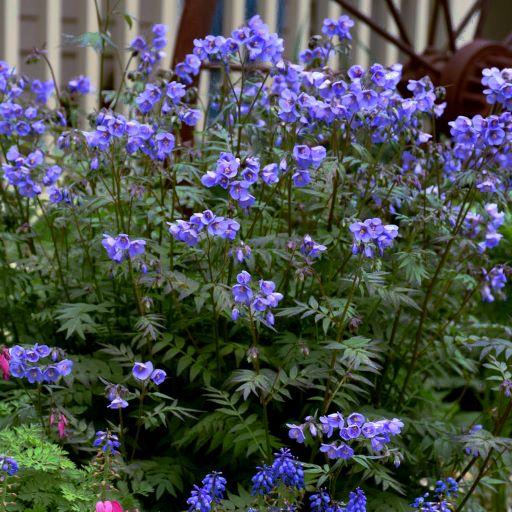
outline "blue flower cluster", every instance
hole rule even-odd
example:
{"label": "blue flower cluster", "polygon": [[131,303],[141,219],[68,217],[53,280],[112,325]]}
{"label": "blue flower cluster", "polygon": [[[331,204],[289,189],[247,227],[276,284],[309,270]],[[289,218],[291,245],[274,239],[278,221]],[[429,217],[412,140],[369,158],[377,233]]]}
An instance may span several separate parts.
{"label": "blue flower cluster", "polygon": [[348,41],[352,39],[350,32],[350,29],[354,26],[354,22],[347,15],[342,15],[336,20],[329,18],[323,20],[322,32],[328,39],[328,41],[322,41],[322,44],[318,44],[311,49],[311,43],[309,48],[300,53],[300,60],[307,64],[311,64],[316,62],[317,60],[320,67],[325,65],[331,53],[334,49],[333,38],[338,37],[339,41]]}
{"label": "blue flower cluster", "polygon": [[501,291],[505,286],[507,282],[507,278],[505,272],[505,268],[500,265],[494,267],[488,272],[484,269],[482,269],[484,280],[481,289],[482,300],[486,302],[494,302],[496,294],[503,297],[503,293]]}
{"label": "blue flower cluster", "polygon": [[145,362],[135,362],[132,371],[134,378],[140,381],[145,381],[150,378],[156,385],[162,384],[167,376],[165,371],[160,369],[154,369],[153,363],[150,361]]}
{"label": "blue flower cluster", "polygon": [[[498,212],[498,205],[494,203],[489,203],[484,206],[485,215],[470,211],[467,214],[464,220],[464,234],[471,238],[475,238],[483,235],[484,239],[478,243],[480,252],[483,252],[487,249],[491,249],[497,246],[503,237],[497,230],[504,224],[505,212]],[[459,208],[454,211],[458,214]]]}
{"label": "blue flower cluster", "polygon": [[151,73],[154,68],[161,60],[166,55],[163,51],[167,44],[166,36],[168,29],[167,25],[159,24],[152,25],[152,38],[149,43],[143,36],[138,36],[132,40],[129,46],[130,50],[138,55],[139,61],[137,70],[147,75]]}
{"label": "blue flower cluster", "polygon": [[[248,157],[244,159],[243,163],[231,153],[223,152],[217,161],[215,169],[207,171],[201,179],[202,184],[209,188],[216,186],[220,186],[225,189],[228,189],[230,197],[236,201],[243,208],[248,208],[254,204],[255,198],[250,192],[250,187],[258,182],[260,175],[260,166],[259,159],[254,157]],[[270,164],[265,166],[261,173],[261,178],[264,183],[270,185],[278,182],[280,173],[283,169],[283,165]]]}
{"label": "blue flower cluster", "polygon": [[96,119],[96,127],[94,131],[90,132],[82,132],[89,148],[96,149],[102,152],[108,150],[115,140],[123,141],[126,152],[131,155],[135,154],[139,151],[153,160],[161,161],[171,156],[173,150],[175,145],[175,139],[173,135],[165,131],[160,131],[152,125],[141,123],[133,119],[128,120],[122,115],[106,111],[99,113]]}
{"label": "blue flower cluster", "polygon": [[115,409],[119,409],[128,407],[128,403],[125,399],[128,393],[128,389],[124,386],[119,384],[108,384],[106,387],[106,395],[110,403],[106,408]]}
{"label": "blue flower cluster", "polygon": [[281,448],[279,452],[274,454],[274,459],[271,466],[266,465],[256,468],[259,470],[252,479],[253,486],[252,491],[252,495],[266,495],[270,493],[280,485],[299,490],[304,489],[304,473],[302,464],[293,457],[289,449]]}
{"label": "blue flower cluster", "polygon": [[349,228],[354,239],[352,247],[353,254],[363,254],[368,258],[373,258],[375,254],[376,247],[382,256],[385,249],[392,246],[394,240],[398,235],[398,226],[391,224],[385,226],[380,218],[372,218],[362,222],[358,221],[351,224]]}
{"label": "blue flower cluster", "polygon": [[175,239],[185,243],[190,246],[194,246],[198,244],[201,233],[205,233],[210,236],[215,237],[217,236],[224,239],[232,241],[234,240],[240,228],[240,224],[235,220],[216,215],[210,210],[206,210],[201,213],[195,213],[190,217],[189,221],[179,220],[172,223],[168,223],[170,233]]}
{"label": "blue flower cluster", "polygon": [[68,376],[71,372],[73,367],[73,362],[65,358],[61,349],[55,348],[51,348],[45,344],[36,344],[28,349],[17,344],[9,349],[10,358],[9,365],[11,376],[18,378],[25,378],[31,384],[44,382],[51,383],[55,383],[62,377]]}
{"label": "blue flower cluster", "polygon": [[91,83],[89,77],[82,75],[80,75],[73,78],[68,82],[67,87],[70,93],[73,94],[83,95],[87,94],[92,91]]}
{"label": "blue flower cluster", "polygon": [[[185,86],[178,82],[175,81],[165,84],[164,89],[160,89],[156,84],[146,84],[144,91],[136,98],[136,103],[141,114],[149,114],[158,104],[160,112],[163,116],[168,116],[175,113],[183,123],[189,126],[195,126],[200,118],[200,111],[189,107],[181,101],[186,93]],[[168,134],[159,134],[154,138],[160,143],[165,140],[164,136],[171,141]],[[162,149],[159,159],[163,161],[165,154]],[[172,144],[174,148],[174,137],[172,137]]]}
{"label": "blue flower cluster", "polygon": [[323,19],[322,32],[324,34],[330,38],[337,36],[341,40],[351,40],[352,38],[350,33],[350,29],[354,26],[354,21],[346,15],[342,15],[336,20],[329,18]]}
{"label": "blue flower cluster", "polygon": [[441,480],[437,481],[432,497],[428,491],[422,496],[415,499],[411,506],[421,512],[448,512],[455,509],[452,506],[452,502],[454,498],[457,498],[459,488],[455,479],[448,477],[445,481]]}
{"label": "blue flower cluster", "polygon": [[321,416],[318,423],[315,418],[310,416],[306,417],[305,423],[297,425],[293,424],[287,424],[289,431],[289,437],[300,443],[304,443],[308,431],[313,438],[325,436],[330,439],[337,430],[338,435],[344,442],[338,443],[334,442],[321,444],[320,451],[326,453],[329,459],[349,459],[354,456],[355,450],[346,443],[356,441],[370,441],[371,449],[376,452],[381,452],[385,450],[392,437],[400,434],[404,425],[402,421],[396,418],[370,421],[363,415],[359,413],[352,413],[346,418],[338,412],[325,416]]}
{"label": "blue flower cluster", "polygon": [[[5,473],[9,476],[13,476],[17,473],[19,468],[17,462],[14,458],[4,455],[0,455],[0,470]],[[0,474],[0,482],[4,481],[5,475]]]}
{"label": "blue flower cluster", "polygon": [[138,256],[144,254],[146,243],[144,240],[131,240],[127,234],[119,234],[115,238],[105,233],[103,236],[102,244],[106,251],[109,258],[116,263],[120,263],[128,258],[132,260]]}
{"label": "blue flower cluster", "polygon": [[322,252],[324,252],[327,250],[326,246],[316,243],[309,234],[304,236],[300,249],[301,254],[303,254],[308,262],[310,262],[315,259],[320,257]]}
{"label": "blue flower cluster", "polygon": [[[24,94],[29,94],[29,82],[26,78],[16,75],[13,69],[4,61],[0,61],[0,92],[2,95],[2,100],[0,103],[0,135],[22,137],[38,135],[44,134],[46,130],[45,119],[45,113],[38,107],[33,105],[29,99],[28,106],[23,104],[22,98]],[[36,96],[38,102],[45,103],[53,90],[53,82],[42,82],[38,80],[34,80],[31,85],[31,90]],[[64,124],[62,116],[58,113],[57,118],[59,123]]]}
{"label": "blue flower cluster", "polygon": [[355,137],[361,128],[370,131],[372,142],[378,143],[397,140],[401,137],[415,143],[425,142],[431,137],[421,130],[420,115],[429,113],[437,116],[442,113],[444,106],[435,104],[436,97],[432,83],[426,78],[419,81],[410,81],[409,88],[413,94],[413,98],[403,98],[397,90],[397,86],[401,79],[402,65],[396,65],[386,68],[379,64],[374,64],[366,71],[360,66],[352,66],[347,72],[347,80],[332,81],[332,76],[319,70],[308,71],[296,65],[289,64],[276,66],[274,81],[271,86],[271,92],[278,97],[278,114],[281,120],[290,123],[300,123],[301,131],[307,134],[313,131],[321,124],[330,125],[335,121],[341,124],[342,131],[349,131]]}
{"label": "blue flower cluster", "polygon": [[292,179],[295,186],[299,187],[303,187],[307,185],[311,182],[311,177],[310,170],[319,168],[326,156],[326,149],[322,146],[318,146],[310,148],[306,145],[296,145],[293,150],[293,154],[297,167],[297,171],[292,175]]}
{"label": "blue flower cluster", "polygon": [[512,110],[512,68],[499,69],[494,67],[483,69],[481,82],[486,88],[482,91],[486,96],[487,102],[491,104],[501,104],[505,110]]}
{"label": "blue flower cluster", "polygon": [[199,512],[211,512],[213,504],[218,503],[222,500],[225,494],[227,480],[222,475],[222,473],[213,472],[213,473],[206,475],[202,482],[202,487],[195,485],[191,493],[191,497],[187,501],[190,512],[198,511]]}
{"label": "blue flower cluster", "polygon": [[[16,188],[20,195],[31,198],[42,193],[42,185],[53,187],[61,175],[62,171],[58,165],[44,166],[44,155],[42,151],[37,149],[25,156],[20,153],[17,146],[11,146],[5,155],[8,162],[2,165],[4,176],[8,183]],[[49,192],[52,193],[52,187]]]}
{"label": "blue flower cluster", "polygon": [[235,321],[242,315],[246,313],[252,318],[256,318],[269,326],[273,326],[275,321],[274,316],[271,309],[277,307],[283,296],[281,293],[275,291],[276,284],[272,281],[260,280],[258,290],[254,292],[251,286],[252,277],[247,271],[243,271],[237,275],[237,283],[232,288],[232,293],[235,304],[236,304],[232,311],[232,317]]}
{"label": "blue flower cluster", "polygon": [[105,453],[109,453],[114,455],[119,453],[118,448],[122,445],[119,441],[118,436],[114,434],[109,431],[97,431],[93,446],[101,449]]}
{"label": "blue flower cluster", "polygon": [[[464,168],[480,169],[476,186],[477,190],[483,193],[492,193],[505,190],[506,184],[503,180],[503,174],[498,175],[496,171],[509,169],[512,164],[512,153],[509,148],[512,141],[512,112],[504,112],[498,115],[491,115],[487,117],[476,115],[471,119],[465,116],[459,116],[453,121],[449,122],[453,145],[441,154],[445,161],[444,166],[445,172],[450,175]],[[494,171],[488,169],[495,167]]]}
{"label": "blue flower cluster", "polygon": [[203,39],[195,39],[193,53],[186,56],[184,62],[178,64],[175,68],[175,73],[186,83],[192,83],[192,77],[198,75],[201,63],[209,63],[222,61],[226,63],[239,57],[245,62],[268,62],[276,63],[281,60],[284,51],[283,40],[274,33],[270,33],[267,25],[261,20],[260,16],[256,15],[251,18],[246,25],[234,30],[229,38],[210,35]]}

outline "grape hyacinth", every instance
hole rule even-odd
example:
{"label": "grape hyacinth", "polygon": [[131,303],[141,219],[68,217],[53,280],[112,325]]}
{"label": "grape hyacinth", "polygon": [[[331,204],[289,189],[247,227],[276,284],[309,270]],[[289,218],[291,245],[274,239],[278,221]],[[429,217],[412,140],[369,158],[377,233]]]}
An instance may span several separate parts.
{"label": "grape hyacinth", "polygon": [[235,305],[232,311],[232,317],[235,321],[242,315],[248,315],[252,318],[256,318],[266,325],[273,326],[275,321],[271,309],[277,307],[283,296],[281,293],[275,291],[275,283],[271,281],[260,280],[258,290],[254,290],[251,286],[252,277],[247,271],[243,271],[237,275],[237,283],[232,288],[232,293]]}
{"label": "grape hyacinth", "polygon": [[453,499],[457,498],[459,489],[457,481],[449,476],[445,481],[441,480],[437,481],[432,495],[428,492],[421,496],[415,499],[411,506],[412,508],[416,509],[420,512],[447,512],[454,509],[453,506]]}
{"label": "grape hyacinth", "polygon": [[[0,471],[7,474],[9,476],[14,476],[18,471],[18,463],[14,458],[3,455],[0,455]],[[0,473],[0,482],[6,477]]]}
{"label": "grape hyacinth", "polygon": [[358,221],[351,224],[349,228],[354,239],[352,249],[353,254],[363,254],[368,258],[373,258],[375,254],[375,248],[377,248],[382,257],[385,249],[392,246],[394,240],[398,235],[398,226],[391,224],[385,226],[380,218],[372,218],[362,222]]}
{"label": "grape hyacinth", "polygon": [[198,511],[199,512],[211,512],[213,504],[218,503],[224,498],[226,487],[226,480],[222,475],[222,473],[213,472],[213,473],[206,475],[202,482],[202,487],[195,485],[191,493],[191,497],[187,501],[190,512]]}
{"label": "grape hyacinth", "polygon": [[281,448],[279,452],[274,454],[274,459],[271,466],[265,465],[257,468],[258,470],[252,479],[252,495],[266,495],[270,493],[281,484],[289,488],[300,490],[304,488],[304,473],[302,465],[297,459],[293,457],[289,449]]}
{"label": "grape hyacinth", "polygon": [[108,431],[97,431],[93,446],[101,449],[105,453],[109,453],[114,455],[119,453],[118,449],[121,445],[119,441],[118,436]]}
{"label": "grape hyacinth", "polygon": [[366,497],[363,491],[358,487],[357,489],[349,494],[349,499],[346,507],[343,512],[366,512]]}
{"label": "grape hyacinth", "polygon": [[240,224],[234,220],[215,215],[211,210],[206,210],[201,213],[196,213],[191,216],[189,221],[179,220],[173,223],[168,223],[170,233],[175,239],[185,243],[191,247],[197,245],[200,240],[200,234],[204,232],[207,236],[218,237],[228,240],[233,241],[240,228]]}

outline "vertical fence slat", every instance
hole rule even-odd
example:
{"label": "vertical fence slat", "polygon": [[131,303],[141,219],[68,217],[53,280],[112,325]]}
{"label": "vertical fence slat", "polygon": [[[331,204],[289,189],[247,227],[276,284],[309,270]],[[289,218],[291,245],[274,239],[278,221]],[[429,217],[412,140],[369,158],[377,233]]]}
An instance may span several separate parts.
{"label": "vertical fence slat", "polygon": [[176,38],[178,30],[182,8],[182,4],[181,0],[161,0],[161,7],[160,14],[161,22],[169,27],[168,35],[167,37],[166,56],[164,61],[166,64],[173,61]]}
{"label": "vertical fence slat", "polygon": [[279,1],[277,0],[258,0],[258,12],[261,16],[264,22],[268,25],[270,32],[277,32],[278,19]]}
{"label": "vertical fence slat", "polygon": [[223,20],[223,32],[226,37],[236,28],[243,24],[245,20],[245,0],[224,0],[223,5],[224,5]]}
{"label": "vertical fence slat", "polygon": [[[117,28],[117,38],[116,42],[119,50],[121,65],[122,69],[126,68],[131,54],[127,50],[131,42],[139,33],[139,0],[121,0],[118,10],[131,18],[131,27],[124,18],[120,16],[116,21],[119,25]],[[123,72],[117,64],[114,68],[114,83],[117,88],[120,84]],[[129,67],[133,69],[137,66],[133,60]]]}
{"label": "vertical fence slat", "polygon": [[[415,2],[411,2],[408,0],[402,0],[400,10],[405,27],[414,49],[418,52],[422,52],[426,48],[428,23],[430,13],[430,9],[429,0],[416,0]],[[404,60],[405,56],[401,53],[401,59]]]}
{"label": "vertical fence slat", "polygon": [[[450,4],[453,22],[455,27],[462,21],[471,7],[472,3],[458,0],[451,0]],[[459,47],[469,42],[473,39],[478,22],[478,15],[475,13],[457,39],[457,43]]]}
{"label": "vertical fence slat", "polygon": [[20,0],[0,0],[0,57],[4,60],[11,66],[19,69],[20,45]]}
{"label": "vertical fence slat", "polygon": [[[61,27],[62,7],[61,0],[44,0],[40,3],[43,10],[42,15],[43,31],[44,29],[43,40],[46,44],[47,56],[50,63],[51,63],[57,84],[60,88],[61,82]],[[45,65],[45,80],[52,80],[51,70]]]}
{"label": "vertical fence slat", "polygon": [[[89,77],[95,92],[84,96],[81,101],[82,106],[88,113],[98,107],[97,102],[97,91],[100,86],[99,82],[100,76],[99,66],[100,60],[99,54],[90,47],[77,49],[80,73]],[[78,3],[79,14],[78,18],[79,24],[79,33],[98,32],[98,25],[94,2],[87,0],[83,0]]]}
{"label": "vertical fence slat", "polygon": [[[364,67],[367,67],[370,61],[370,29],[366,24],[351,16],[354,20],[355,24],[351,31],[353,40],[352,41],[352,61],[354,64],[358,64]],[[350,0],[350,3],[364,14],[370,17],[371,9],[371,0]]]}
{"label": "vertical fence slat", "polygon": [[310,30],[311,6],[309,1],[305,0],[286,0],[285,34],[286,46],[286,56],[291,59],[295,59],[301,51],[305,49],[309,40]]}

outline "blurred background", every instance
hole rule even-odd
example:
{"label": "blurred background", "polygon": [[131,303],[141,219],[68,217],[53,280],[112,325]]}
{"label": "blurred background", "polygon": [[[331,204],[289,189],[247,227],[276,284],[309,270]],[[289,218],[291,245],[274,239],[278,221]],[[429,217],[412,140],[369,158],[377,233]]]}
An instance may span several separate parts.
{"label": "blurred background", "polygon": [[[296,57],[299,50],[307,47],[310,36],[319,32],[324,18],[348,14],[357,22],[352,31],[353,39],[351,61],[364,66],[376,62],[388,65],[400,61],[405,63],[410,57],[375,28],[377,26],[400,41],[419,55],[423,54],[427,46],[442,52],[459,48],[479,37],[508,43],[508,38],[512,30],[512,0],[344,0],[340,2],[333,0],[217,0],[211,20],[209,33],[226,35],[254,14],[259,13],[267,24],[285,38],[288,58]],[[170,66],[177,40],[181,17],[186,2],[190,2],[201,18],[212,1],[182,0],[0,0],[0,58],[23,73],[42,79],[51,79],[50,72],[41,61],[31,64],[26,61],[34,47],[45,47],[58,83],[63,83],[80,73],[89,76],[95,88],[99,89],[100,75],[105,89],[117,87],[129,54],[122,51],[137,34],[147,32],[153,23],[163,23],[169,26],[169,40],[163,65]],[[108,15],[108,35],[119,51],[109,52],[104,56],[103,73],[100,73],[100,54],[90,47],[80,48],[75,38],[81,34],[98,32],[99,23],[103,23]],[[348,7],[355,8],[374,23],[373,27],[357,19]],[[209,72],[201,74],[200,88],[204,93],[209,87]],[[95,102],[92,94],[88,101]]]}

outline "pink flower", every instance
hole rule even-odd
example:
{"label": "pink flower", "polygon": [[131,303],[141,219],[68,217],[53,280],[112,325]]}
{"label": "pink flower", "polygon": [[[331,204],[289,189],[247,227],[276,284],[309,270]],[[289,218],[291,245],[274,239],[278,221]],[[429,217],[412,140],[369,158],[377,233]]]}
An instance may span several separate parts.
{"label": "pink flower", "polygon": [[123,510],[121,504],[117,501],[101,501],[96,503],[96,512],[123,512]]}
{"label": "pink flower", "polygon": [[9,364],[10,356],[9,351],[8,349],[4,347],[1,352],[0,355],[0,371],[2,372],[4,381],[5,380],[9,380],[10,374],[10,369]]}
{"label": "pink flower", "polygon": [[66,427],[68,423],[68,421],[66,417],[62,414],[60,414],[60,416],[57,427],[60,440],[61,439],[63,439],[66,435]]}
{"label": "pink flower", "polygon": [[[58,415],[57,429],[60,440],[67,436],[66,428],[68,424],[68,421],[64,414],[63,414],[59,412]],[[53,426],[56,421],[56,418],[54,413],[52,412],[49,419],[50,426]]]}

